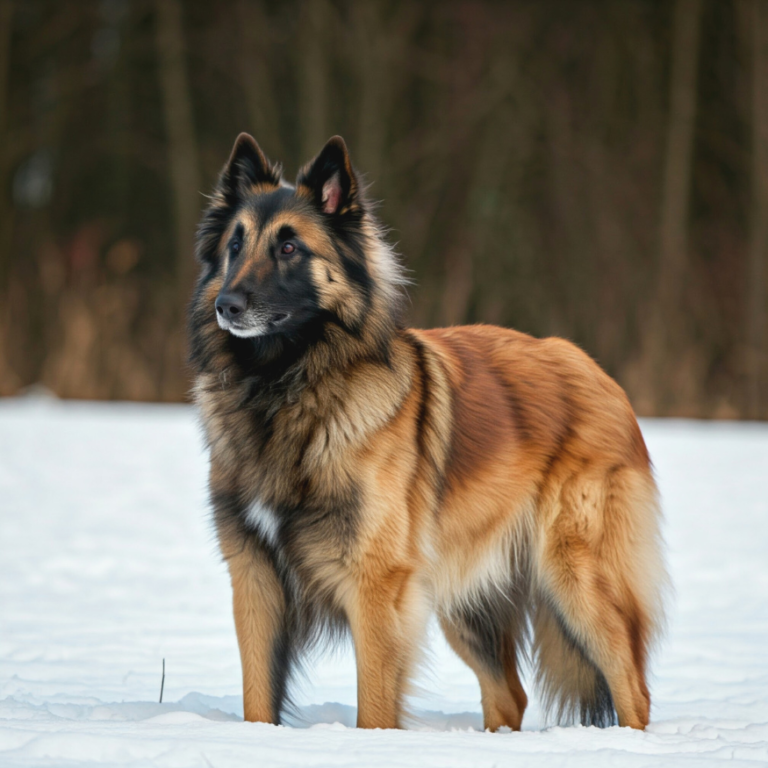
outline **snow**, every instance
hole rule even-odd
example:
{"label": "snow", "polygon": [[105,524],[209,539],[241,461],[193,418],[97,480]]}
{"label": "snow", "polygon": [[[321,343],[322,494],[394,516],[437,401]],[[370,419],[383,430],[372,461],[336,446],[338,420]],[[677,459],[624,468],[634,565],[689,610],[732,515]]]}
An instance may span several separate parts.
{"label": "snow", "polygon": [[[209,523],[205,496],[206,462],[194,413],[188,406],[70,403],[33,398],[0,402],[0,766],[371,766],[581,766],[712,765],[726,760],[737,765],[768,764],[768,425],[649,420],[642,424],[656,466],[665,506],[669,564],[677,595],[670,607],[669,631],[654,663],[652,724],[646,730],[547,727],[534,697],[521,733],[483,733],[477,682],[432,630],[432,662],[419,681],[424,693],[412,702],[416,717],[409,731],[358,731],[354,728],[356,687],[350,648],[316,660],[311,675],[299,690],[300,719],[285,727],[243,723],[239,663],[230,605],[230,588]],[[158,704],[162,659],[167,659],[164,704]]]}

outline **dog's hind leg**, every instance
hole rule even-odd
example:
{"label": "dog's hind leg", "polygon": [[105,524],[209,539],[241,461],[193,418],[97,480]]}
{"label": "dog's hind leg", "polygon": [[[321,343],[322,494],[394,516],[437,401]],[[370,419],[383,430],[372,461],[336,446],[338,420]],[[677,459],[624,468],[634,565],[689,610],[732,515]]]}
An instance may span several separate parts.
{"label": "dog's hind leg", "polygon": [[494,595],[493,599],[479,599],[477,605],[456,607],[447,615],[441,615],[440,622],[447,641],[460,658],[474,671],[480,684],[485,728],[494,731],[503,726],[519,731],[528,701],[518,673],[518,655],[524,649],[526,620],[508,598]]}

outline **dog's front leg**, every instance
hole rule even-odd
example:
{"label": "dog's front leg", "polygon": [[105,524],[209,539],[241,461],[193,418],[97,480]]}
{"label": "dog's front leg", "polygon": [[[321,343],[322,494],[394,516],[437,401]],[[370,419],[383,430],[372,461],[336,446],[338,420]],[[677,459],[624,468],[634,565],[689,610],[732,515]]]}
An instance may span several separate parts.
{"label": "dog's front leg", "polygon": [[362,728],[401,728],[403,701],[413,664],[423,635],[425,620],[420,591],[409,573],[397,570],[385,579],[359,586],[356,591],[354,603],[347,611],[355,647],[357,671],[358,705],[357,727]]}
{"label": "dog's front leg", "polygon": [[289,641],[285,626],[285,600],[283,590],[273,566],[265,552],[255,543],[249,542],[235,554],[226,557],[232,581],[235,624],[242,664],[244,720],[279,724],[282,701],[284,696],[290,658]]}

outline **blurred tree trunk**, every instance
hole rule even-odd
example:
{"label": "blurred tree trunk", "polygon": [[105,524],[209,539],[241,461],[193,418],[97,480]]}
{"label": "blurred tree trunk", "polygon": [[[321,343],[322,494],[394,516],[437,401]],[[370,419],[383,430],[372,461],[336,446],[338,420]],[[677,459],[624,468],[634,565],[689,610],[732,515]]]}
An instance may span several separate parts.
{"label": "blurred tree trunk", "polygon": [[407,78],[399,63],[404,59],[423,9],[407,2],[398,4],[390,18],[384,18],[392,3],[372,0],[353,4],[351,11],[352,33],[349,37],[350,48],[348,60],[359,74],[359,97],[357,146],[354,153],[359,166],[365,169],[367,178],[378,188],[386,184],[386,174],[391,171],[389,164],[384,162],[389,131],[393,125],[392,112],[393,104]]}
{"label": "blurred tree trunk", "polygon": [[[498,264],[500,260],[496,252],[501,246],[497,239],[498,223],[495,219],[512,156],[513,146],[520,142],[520,135],[525,130],[523,118],[510,107],[511,96],[518,84],[518,63],[513,52],[502,47],[493,72],[488,74],[485,90],[475,90],[477,100],[471,113],[477,116],[476,140],[470,142],[467,148],[472,154],[467,172],[463,217],[467,222],[472,243],[462,238],[453,242],[446,252],[446,277],[439,316],[441,324],[448,325],[460,324],[468,321],[473,294],[480,290],[490,291],[483,285],[485,276],[492,264]],[[485,266],[485,270],[472,269],[477,264]]]}
{"label": "blurred tree trunk", "polygon": [[384,117],[389,114],[390,99],[397,74],[387,62],[387,47],[395,41],[382,33],[382,9],[377,1],[355,3],[352,8],[352,19],[354,34],[349,37],[354,46],[352,60],[360,76],[360,99],[357,154],[359,165],[365,169],[373,183],[381,183],[382,154],[385,143],[385,131],[389,123]]}
{"label": "blurred tree trunk", "polygon": [[10,253],[12,229],[10,186],[8,175],[9,165],[7,131],[8,131],[10,56],[11,52],[11,33],[14,7],[12,0],[0,0],[0,289],[5,288],[10,264]]}
{"label": "blurred tree trunk", "polygon": [[308,0],[303,5],[297,46],[302,53],[298,58],[299,73],[298,88],[298,100],[301,119],[300,150],[300,163],[305,163],[319,152],[330,135],[328,112],[329,91],[328,87],[330,50],[324,50],[324,44],[335,43],[332,37],[333,24],[329,24],[333,10],[324,0]]}
{"label": "blurred tree trunk", "polygon": [[11,262],[12,223],[10,194],[8,143],[9,82],[13,5],[12,0],[0,0],[0,295],[1,299],[0,304],[0,396],[12,395],[19,384],[9,361],[9,341],[12,313],[12,308],[9,295],[9,277]]}
{"label": "blurred tree trunk", "polygon": [[748,259],[746,320],[747,328],[746,362],[747,384],[747,416],[758,418],[762,415],[761,398],[765,351],[764,347],[766,284],[765,263],[768,252],[768,91],[768,2],[764,0],[752,0],[752,40],[753,52],[752,93],[752,205]]}
{"label": "blurred tree trunk", "polygon": [[688,259],[688,223],[695,125],[701,6],[701,0],[676,0],[672,38],[669,106],[663,179],[657,297],[652,320],[651,333],[653,379],[657,404],[661,406],[668,395],[667,384],[674,379],[670,367],[676,363],[676,356],[687,339],[689,324],[682,306],[685,273]]}
{"label": "blurred tree trunk", "polygon": [[280,113],[271,78],[267,52],[269,38],[270,24],[262,4],[253,0],[237,0],[237,19],[239,27],[239,60],[240,74],[249,122],[249,129],[268,156],[274,160],[284,156],[285,148],[281,133],[278,117]]}
{"label": "blurred tree trunk", "polygon": [[180,0],[156,0],[156,43],[165,122],[168,135],[168,150],[176,229],[175,245],[177,250],[176,263],[177,280],[184,291],[190,287],[194,270],[194,241],[196,228],[202,207],[201,186],[191,95],[186,69],[182,6]]}

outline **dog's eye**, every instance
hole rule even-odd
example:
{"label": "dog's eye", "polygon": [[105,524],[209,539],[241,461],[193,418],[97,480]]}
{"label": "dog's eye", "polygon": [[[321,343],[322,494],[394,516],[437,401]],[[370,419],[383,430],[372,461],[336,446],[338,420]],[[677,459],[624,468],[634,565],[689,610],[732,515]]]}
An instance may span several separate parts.
{"label": "dog's eye", "polygon": [[231,245],[231,250],[233,254],[238,254],[241,248],[241,244],[237,241],[234,241]]}
{"label": "dog's eye", "polygon": [[291,242],[287,242],[282,245],[281,249],[281,253],[287,255],[293,254],[296,250],[296,245]]}

